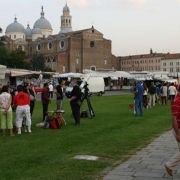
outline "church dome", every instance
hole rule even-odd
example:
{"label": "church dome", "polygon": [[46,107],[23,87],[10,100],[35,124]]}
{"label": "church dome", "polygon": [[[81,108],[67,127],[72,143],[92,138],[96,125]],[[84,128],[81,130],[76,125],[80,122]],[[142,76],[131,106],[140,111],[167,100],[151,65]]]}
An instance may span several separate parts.
{"label": "church dome", "polygon": [[42,33],[40,29],[41,28],[33,28],[32,33],[33,34],[42,34]]}
{"label": "church dome", "polygon": [[66,5],[68,4],[66,4],[63,9],[63,12],[66,11],[70,12],[70,10],[68,6]]}
{"label": "church dome", "polygon": [[50,23],[44,16],[43,8],[42,6],[42,10],[40,19],[38,19],[35,23],[33,28],[37,28],[44,29],[52,30],[52,27]]}
{"label": "church dome", "polygon": [[32,31],[29,26],[29,25],[28,23],[26,30],[25,28],[25,32],[26,38],[31,37],[32,37]]}
{"label": "church dome", "polygon": [[7,26],[6,31],[4,32],[8,33],[17,32],[24,33],[25,31],[25,30],[24,26],[17,22],[17,18],[15,16],[14,21],[14,22]]}

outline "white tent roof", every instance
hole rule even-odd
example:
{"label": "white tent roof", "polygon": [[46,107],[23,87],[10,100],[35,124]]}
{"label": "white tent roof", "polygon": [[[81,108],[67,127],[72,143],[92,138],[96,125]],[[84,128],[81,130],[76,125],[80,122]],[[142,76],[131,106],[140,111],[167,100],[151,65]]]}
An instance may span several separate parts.
{"label": "white tent roof", "polygon": [[86,74],[97,75],[95,76],[109,77],[115,79],[119,78],[117,77],[121,78],[121,77],[126,78],[130,78],[133,76],[128,73],[129,72],[121,71],[114,71],[116,72],[112,71],[106,71],[108,72],[102,71],[98,71],[86,70],[86,68],[83,72]]}

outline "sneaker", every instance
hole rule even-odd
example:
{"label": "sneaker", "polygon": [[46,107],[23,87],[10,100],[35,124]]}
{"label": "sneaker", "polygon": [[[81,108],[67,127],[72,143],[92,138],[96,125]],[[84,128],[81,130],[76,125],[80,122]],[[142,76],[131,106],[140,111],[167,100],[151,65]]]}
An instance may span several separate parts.
{"label": "sneaker", "polygon": [[173,170],[171,169],[165,164],[166,172],[171,176],[173,176]]}

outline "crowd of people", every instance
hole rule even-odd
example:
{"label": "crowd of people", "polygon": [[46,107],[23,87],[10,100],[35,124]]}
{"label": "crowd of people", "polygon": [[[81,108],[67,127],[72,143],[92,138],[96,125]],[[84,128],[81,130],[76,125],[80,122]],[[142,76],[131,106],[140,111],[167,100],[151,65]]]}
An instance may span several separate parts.
{"label": "crowd of people", "polygon": [[[32,83],[26,84],[28,83],[24,83],[17,86],[17,91],[14,91],[8,84],[3,86],[1,89],[0,98],[0,124],[3,137],[6,135],[6,129],[9,129],[9,136],[14,136],[13,129],[15,128],[18,134],[22,134],[22,127],[25,132],[32,133],[32,117],[35,106],[36,98],[36,94],[34,88],[34,84]],[[53,94],[56,95],[56,111],[63,110],[63,102],[64,94],[63,89],[65,81],[59,78],[59,84],[55,87],[50,83],[44,83],[43,88],[41,93],[42,113],[42,121],[45,122],[48,115],[48,107],[53,97]],[[70,101],[70,105],[72,110],[72,114],[75,121],[75,125],[80,125],[80,104],[76,103],[81,99],[81,91],[75,79],[71,83],[73,87],[69,101]],[[15,111],[15,123],[13,120],[13,111]]]}
{"label": "crowd of people", "polygon": [[145,82],[138,81],[135,85],[133,91],[134,95],[135,93],[134,100],[134,107],[135,105],[134,111],[135,117],[144,115],[143,114],[143,105],[145,107],[144,108],[153,107],[157,103],[164,105],[170,105],[171,107],[171,112],[172,128],[172,132],[177,142],[179,148],[178,152],[173,155],[165,164],[165,168],[167,173],[171,176],[173,176],[173,168],[179,164],[180,164],[180,85],[179,87],[177,83],[171,83],[165,82],[162,84],[159,84],[161,83],[155,84],[153,81],[148,89]]}
{"label": "crowd of people", "polygon": [[142,116],[143,114],[143,108],[147,109],[152,107],[155,106],[156,103],[164,105],[171,105],[172,100],[174,100],[174,99],[177,94],[177,90],[178,86],[176,82],[174,83],[165,82],[161,84],[159,82],[155,84],[156,83],[152,82],[151,83],[149,87],[147,87],[146,83],[141,81],[136,81],[133,88],[134,98],[134,112],[135,116],[139,116],[138,115]]}

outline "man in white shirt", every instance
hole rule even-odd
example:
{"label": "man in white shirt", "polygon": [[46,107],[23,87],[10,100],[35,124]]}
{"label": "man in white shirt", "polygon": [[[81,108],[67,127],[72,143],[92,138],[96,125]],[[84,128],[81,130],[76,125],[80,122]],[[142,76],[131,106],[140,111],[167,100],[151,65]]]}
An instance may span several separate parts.
{"label": "man in white shirt", "polygon": [[53,86],[51,82],[49,85],[49,98],[51,98],[52,100],[53,96]]}
{"label": "man in white shirt", "polygon": [[176,86],[175,88],[174,83],[171,83],[168,89],[168,95],[169,93],[168,100],[170,101],[174,100],[175,97],[177,93]]}

